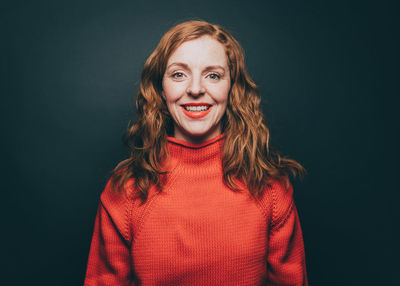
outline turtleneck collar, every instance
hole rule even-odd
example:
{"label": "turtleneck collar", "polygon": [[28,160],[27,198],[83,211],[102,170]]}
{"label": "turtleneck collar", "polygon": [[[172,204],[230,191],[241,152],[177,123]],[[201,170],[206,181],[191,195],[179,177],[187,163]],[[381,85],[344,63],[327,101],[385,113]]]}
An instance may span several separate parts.
{"label": "turtleneck collar", "polygon": [[207,168],[207,165],[213,165],[221,162],[221,158],[222,150],[224,140],[224,134],[221,134],[213,138],[204,142],[197,144],[190,143],[188,142],[171,137],[167,137],[168,143],[168,149],[170,157],[171,163],[180,165],[184,165],[189,168],[195,166],[198,168]]}

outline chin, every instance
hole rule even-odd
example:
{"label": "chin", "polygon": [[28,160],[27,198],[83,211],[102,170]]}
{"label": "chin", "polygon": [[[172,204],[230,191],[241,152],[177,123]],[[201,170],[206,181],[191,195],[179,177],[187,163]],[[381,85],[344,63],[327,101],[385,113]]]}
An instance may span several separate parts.
{"label": "chin", "polygon": [[186,128],[184,131],[187,136],[200,137],[208,136],[208,135],[213,133],[216,131],[213,127],[209,127],[201,126],[202,127],[196,126],[191,126],[191,128]]}

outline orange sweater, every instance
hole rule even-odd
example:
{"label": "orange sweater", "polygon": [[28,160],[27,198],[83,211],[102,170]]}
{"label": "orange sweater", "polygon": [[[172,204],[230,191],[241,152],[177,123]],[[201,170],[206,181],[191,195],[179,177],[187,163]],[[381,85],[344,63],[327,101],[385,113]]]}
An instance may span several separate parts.
{"label": "orange sweater", "polygon": [[195,145],[172,138],[168,138],[171,172],[168,174],[166,184],[161,193],[156,193],[154,188],[150,189],[148,201],[141,205],[139,199],[133,199],[133,188],[128,188],[121,196],[111,191],[109,183],[101,195],[88,262],[85,285],[268,285],[307,285],[303,240],[297,212],[293,200],[292,187],[285,188],[285,184],[276,180],[258,201],[254,200],[248,192],[234,192],[225,186],[222,179],[221,148],[224,141],[222,135],[199,145]]}

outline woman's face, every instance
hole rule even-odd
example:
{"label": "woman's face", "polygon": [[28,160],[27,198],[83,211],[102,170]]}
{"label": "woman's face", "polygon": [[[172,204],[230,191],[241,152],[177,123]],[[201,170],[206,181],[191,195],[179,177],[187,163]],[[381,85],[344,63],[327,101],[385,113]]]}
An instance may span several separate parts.
{"label": "woman's face", "polygon": [[174,137],[192,143],[200,143],[213,138],[221,133],[221,119],[225,113],[230,87],[230,73],[224,47],[219,42],[208,36],[204,36],[197,39],[188,41],[180,45],[168,59],[167,66],[162,82],[163,92],[163,96],[165,100],[169,111],[174,121]]}

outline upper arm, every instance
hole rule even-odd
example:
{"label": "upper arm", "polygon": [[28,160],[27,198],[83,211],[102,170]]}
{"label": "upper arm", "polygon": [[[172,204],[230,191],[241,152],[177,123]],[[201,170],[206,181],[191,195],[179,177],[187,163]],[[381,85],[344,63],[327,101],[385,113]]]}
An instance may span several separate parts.
{"label": "upper arm", "polygon": [[109,183],[101,196],[101,201],[99,205],[96,217],[88,261],[85,281],[85,285],[132,285],[132,273],[130,248],[131,242],[131,236],[129,226],[129,217],[130,209],[132,204],[127,196],[123,194],[115,194],[110,188]]}
{"label": "upper arm", "polygon": [[304,246],[298,213],[293,198],[293,190],[292,186],[289,182],[275,181],[270,188],[271,202],[271,214],[268,240],[267,259],[268,285],[308,285],[307,278]]}

